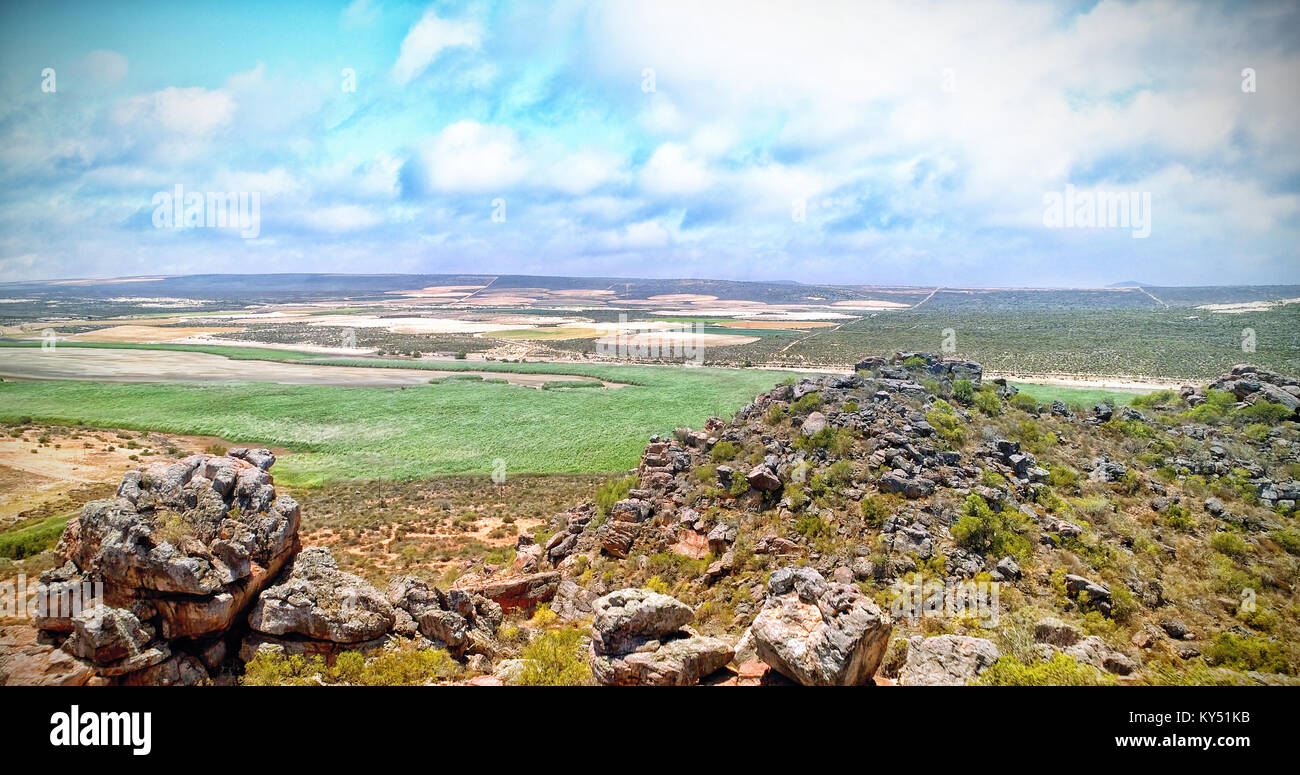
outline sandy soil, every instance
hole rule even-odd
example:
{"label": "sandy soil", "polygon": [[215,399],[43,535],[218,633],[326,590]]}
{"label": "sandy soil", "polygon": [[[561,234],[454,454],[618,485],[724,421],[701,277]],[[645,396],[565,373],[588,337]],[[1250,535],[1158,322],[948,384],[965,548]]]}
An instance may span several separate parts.
{"label": "sandy soil", "polygon": [[722,334],[700,334],[678,331],[655,331],[618,337],[608,336],[597,340],[598,344],[610,346],[645,347],[651,348],[680,347],[684,346],[691,347],[730,346],[749,344],[758,341],[758,337]]}
{"label": "sandy soil", "polygon": [[[476,374],[485,378],[499,378],[516,385],[539,387],[545,382],[561,380],[590,381],[589,378],[557,375],[477,371],[450,371],[392,368],[330,366],[262,361],[241,361],[204,353],[139,350],[64,348],[51,353],[32,348],[6,348],[0,351],[0,377],[20,379],[59,379],[116,382],[272,382],[282,384],[358,386],[405,386],[426,384],[431,379],[462,374]],[[605,382],[605,387],[619,387],[623,385]]]}
{"label": "sandy soil", "polygon": [[74,335],[66,338],[72,341],[105,342],[118,343],[148,343],[169,342],[206,334],[225,334],[242,332],[243,328],[175,327],[168,327],[141,325],[122,325]]}
{"label": "sandy soil", "polygon": [[[86,485],[114,485],[119,482],[124,472],[153,461],[174,459],[166,451],[173,446],[183,455],[201,451],[211,444],[224,443],[212,438],[128,431],[58,427],[45,428],[27,430],[20,439],[7,435],[0,438],[0,530],[45,506],[58,510],[76,507],[88,491]],[[38,440],[43,433],[50,433],[50,441],[43,447]],[[106,491],[95,496],[112,495]],[[133,454],[139,459],[129,460]]]}
{"label": "sandy soil", "polygon": [[997,378],[1004,378],[1009,381],[1043,385],[1138,392],[1150,392],[1163,389],[1177,389],[1189,382],[1175,381],[1119,375],[1115,376],[1093,377],[1060,374],[1026,375],[997,372],[985,372],[984,377],[985,381]]}

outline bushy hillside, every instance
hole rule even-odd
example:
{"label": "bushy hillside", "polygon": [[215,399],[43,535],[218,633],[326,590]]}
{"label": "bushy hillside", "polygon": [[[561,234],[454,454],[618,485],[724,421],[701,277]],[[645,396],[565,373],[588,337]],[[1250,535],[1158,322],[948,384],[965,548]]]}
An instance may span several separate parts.
{"label": "bushy hillside", "polygon": [[[729,421],[711,420],[703,429],[652,440],[636,473],[607,487],[594,509],[557,516],[546,554],[577,586],[566,597],[586,599],[625,587],[644,587],[671,595],[693,607],[699,632],[738,641],[736,662],[754,658],[747,629],[763,603],[772,571],[807,566],[829,580],[855,584],[893,617],[892,642],[877,677],[908,682],[1061,683],[1240,683],[1288,681],[1298,665],[1296,576],[1300,537],[1294,520],[1300,470],[1296,380],[1242,366],[1210,387],[1147,395],[1128,408],[1103,404],[1079,414],[1060,403],[1045,407],[1001,382],[982,382],[980,366],[916,353],[861,361],[856,375],[789,381],[758,397]],[[977,589],[980,605],[936,613],[919,604],[918,583],[926,592]],[[909,649],[922,650],[929,667],[908,658]],[[938,643],[967,655],[945,659]],[[916,640],[946,633],[958,639]]]}

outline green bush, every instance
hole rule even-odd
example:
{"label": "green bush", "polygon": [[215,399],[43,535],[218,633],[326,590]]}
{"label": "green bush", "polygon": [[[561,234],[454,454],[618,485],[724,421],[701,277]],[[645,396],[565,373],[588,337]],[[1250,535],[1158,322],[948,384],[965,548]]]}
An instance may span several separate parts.
{"label": "green bush", "polygon": [[1225,632],[1219,634],[1206,651],[1205,656],[1207,662],[1213,666],[1220,666],[1241,671],[1254,671],[1290,674],[1291,668],[1280,643],[1260,637],[1240,635]]}
{"label": "green bush", "polygon": [[729,441],[723,440],[717,442],[712,448],[710,454],[712,460],[716,463],[722,463],[734,459],[740,451],[740,447],[736,444]]}
{"label": "green bush", "polygon": [[584,655],[579,652],[582,634],[578,629],[564,629],[546,632],[525,648],[521,656],[525,660],[523,669],[512,683],[523,686],[561,686],[584,685],[592,683],[590,668]]}
{"label": "green bush", "polygon": [[796,400],[790,404],[790,410],[791,414],[807,414],[820,408],[822,404],[822,400],[818,392],[811,392]]}
{"label": "green bush", "polygon": [[964,439],[964,430],[961,419],[957,416],[952,406],[942,399],[934,401],[926,415],[927,422],[934,428],[939,437],[954,447],[961,445]]}
{"label": "green bush", "polygon": [[993,388],[985,387],[975,393],[973,401],[976,408],[981,412],[990,416],[996,416],[1000,414],[1002,410],[1002,403]]}
{"label": "green bush", "polygon": [[1115,678],[1088,665],[1081,664],[1061,652],[1057,652],[1051,659],[1040,663],[1026,664],[1013,656],[1003,656],[986,669],[972,684],[980,686],[1094,686],[1115,684]]}
{"label": "green bush", "polygon": [[609,480],[598,489],[595,498],[596,506],[602,515],[607,515],[614,504],[621,500],[625,499],[632,488],[638,481],[637,476],[628,476]]}
{"label": "green bush", "polygon": [[974,401],[975,392],[972,381],[966,379],[958,379],[953,384],[953,390],[952,394],[954,399],[966,405],[970,405]]}
{"label": "green bush", "polygon": [[1253,422],[1275,425],[1292,416],[1292,411],[1283,405],[1265,400],[1260,400],[1242,409],[1241,414]]}
{"label": "green bush", "polygon": [[375,686],[417,686],[453,678],[459,673],[460,667],[445,650],[405,647],[378,651],[369,658],[357,651],[346,651],[338,655],[332,666],[319,656],[286,655],[282,652],[267,651],[259,653],[246,666],[240,684],[260,686],[335,684]]}
{"label": "green bush", "polygon": [[1027,529],[1024,516],[1017,512],[1006,511],[994,512],[982,497],[972,494],[965,499],[962,515],[950,530],[955,541],[965,548],[984,554],[991,554],[998,557],[1011,555],[1023,561],[1031,554],[1031,545],[1023,534]]}
{"label": "green bush", "polygon": [[1238,533],[1228,532],[1214,533],[1209,542],[1212,549],[1230,557],[1237,558],[1244,556],[1249,550],[1249,545]]}
{"label": "green bush", "polygon": [[881,527],[886,519],[893,514],[893,509],[888,497],[881,495],[871,495],[862,499],[860,507],[863,518],[872,527]]}
{"label": "green bush", "polygon": [[1293,528],[1281,528],[1270,533],[1270,538],[1287,552],[1293,555],[1300,555],[1300,532]]}

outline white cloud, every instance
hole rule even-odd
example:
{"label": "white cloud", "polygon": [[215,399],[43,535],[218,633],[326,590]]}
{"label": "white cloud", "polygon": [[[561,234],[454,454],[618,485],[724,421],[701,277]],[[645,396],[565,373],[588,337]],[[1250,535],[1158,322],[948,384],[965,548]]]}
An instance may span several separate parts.
{"label": "white cloud", "polygon": [[658,194],[687,194],[698,193],[710,185],[711,177],[704,163],[698,158],[689,153],[682,144],[674,143],[665,143],[657,148],[645,164],[641,171],[641,184],[647,191]]}
{"label": "white cloud", "polygon": [[365,207],[356,205],[337,205],[306,210],[300,216],[304,224],[315,230],[333,233],[340,233],[370,228],[383,222],[383,217]]}
{"label": "white cloud", "polygon": [[445,191],[468,192],[499,191],[517,184],[528,172],[528,163],[523,154],[514,131],[507,127],[486,125],[470,120],[464,120],[447,126],[429,142],[422,155],[428,182],[433,188]]}
{"label": "white cloud", "polygon": [[344,28],[352,29],[369,26],[380,16],[380,9],[377,3],[373,3],[368,0],[354,0],[341,12],[341,22]]}
{"label": "white cloud", "polygon": [[430,8],[424,15],[408,32],[401,45],[400,53],[392,69],[392,76],[397,83],[405,85],[426,70],[445,49],[457,47],[478,48],[482,37],[481,28],[475,23],[442,19]]}

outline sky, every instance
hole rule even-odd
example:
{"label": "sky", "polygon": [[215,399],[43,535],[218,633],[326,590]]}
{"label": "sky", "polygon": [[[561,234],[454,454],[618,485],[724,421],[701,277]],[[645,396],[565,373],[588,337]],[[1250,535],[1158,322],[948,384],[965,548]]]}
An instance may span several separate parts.
{"label": "sky", "polygon": [[[1168,286],[1300,283],[1300,5],[1295,3],[1095,2],[645,2],[400,2],[393,0],[237,2],[216,3],[8,3],[0,16],[0,281],[206,273],[304,272],[534,274],[965,286],[1099,286],[1129,280]],[[222,227],[210,206],[243,195],[245,220]],[[203,203],[189,214],[166,203],[178,188]]]}

